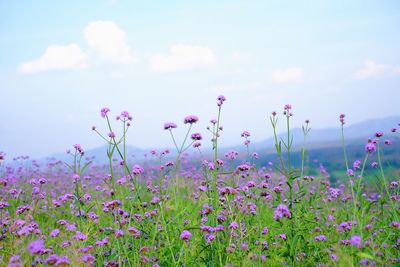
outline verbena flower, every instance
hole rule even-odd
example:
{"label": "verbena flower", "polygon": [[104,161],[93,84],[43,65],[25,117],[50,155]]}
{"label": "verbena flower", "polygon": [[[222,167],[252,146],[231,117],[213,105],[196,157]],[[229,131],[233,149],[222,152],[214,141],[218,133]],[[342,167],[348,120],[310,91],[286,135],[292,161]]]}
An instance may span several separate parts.
{"label": "verbena flower", "polygon": [[189,115],[185,117],[184,120],[184,124],[191,124],[195,123],[199,120],[197,116],[193,115]]}

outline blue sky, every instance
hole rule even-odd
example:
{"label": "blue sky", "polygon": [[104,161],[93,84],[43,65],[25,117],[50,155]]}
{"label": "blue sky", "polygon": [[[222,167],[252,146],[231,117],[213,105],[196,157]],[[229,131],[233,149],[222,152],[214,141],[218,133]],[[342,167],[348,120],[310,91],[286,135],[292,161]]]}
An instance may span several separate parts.
{"label": "blue sky", "polygon": [[[168,134],[161,128],[165,121],[181,122],[186,114],[196,114],[201,118],[195,129],[209,139],[205,130],[208,120],[216,116],[215,98],[222,93],[229,100],[225,103],[222,120],[225,130],[221,140],[223,146],[240,143],[240,133],[244,130],[251,131],[254,142],[271,136],[271,129],[266,119],[272,110],[280,111],[285,103],[291,103],[294,108],[294,124],[299,125],[306,119],[310,119],[314,128],[338,126],[338,113],[346,112],[349,123],[399,114],[397,106],[400,95],[400,36],[398,28],[400,24],[400,5],[398,1],[129,1],[23,1],[0,1],[0,98],[0,150],[11,156],[26,154],[38,157],[65,150],[75,143],[80,143],[87,148],[98,147],[103,142],[89,130],[93,124],[102,129],[104,122],[98,114],[102,106],[108,106],[114,115],[124,110],[130,111],[134,119],[133,127],[128,137],[130,144],[145,148],[171,146]],[[183,126],[179,124],[178,133],[184,133]]]}

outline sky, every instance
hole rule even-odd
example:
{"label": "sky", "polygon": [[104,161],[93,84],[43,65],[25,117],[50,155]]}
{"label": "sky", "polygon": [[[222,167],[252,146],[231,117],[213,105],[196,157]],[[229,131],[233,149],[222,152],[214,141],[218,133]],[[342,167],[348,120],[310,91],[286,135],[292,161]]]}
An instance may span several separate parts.
{"label": "sky", "polygon": [[[211,138],[206,130],[209,120],[217,116],[216,97],[222,93],[226,97],[220,121],[225,128],[220,140],[222,147],[242,143],[240,135],[243,130],[251,132],[251,141],[260,141],[273,135],[267,119],[272,110],[281,112],[286,103],[293,105],[293,126],[300,126],[305,119],[310,119],[312,128],[338,127],[338,114],[346,112],[348,124],[399,114],[398,105],[400,97],[400,1],[233,1],[124,1],[120,0],[76,1],[38,1],[0,1],[0,150],[9,156],[26,155],[41,157],[64,151],[77,143],[88,149],[104,145],[103,141],[90,130],[93,125],[106,132],[104,119],[99,115],[101,107],[109,107],[113,118],[122,111],[129,111],[133,118],[132,128],[128,134],[128,144],[143,148],[173,147],[169,134],[162,129],[165,121],[173,121],[179,125],[175,132],[180,140],[186,131],[182,118],[192,113],[200,118],[193,130],[203,134],[205,146]],[[121,125],[113,119],[116,129]]]}

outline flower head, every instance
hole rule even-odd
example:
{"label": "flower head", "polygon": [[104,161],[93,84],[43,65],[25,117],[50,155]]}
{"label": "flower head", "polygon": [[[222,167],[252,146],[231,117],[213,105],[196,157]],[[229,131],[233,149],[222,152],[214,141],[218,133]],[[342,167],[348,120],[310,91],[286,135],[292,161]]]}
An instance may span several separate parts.
{"label": "flower head", "polygon": [[164,123],[164,128],[165,130],[169,130],[172,129],[177,128],[177,125],[175,123],[171,122],[168,122]]}
{"label": "flower head", "polygon": [[136,165],[133,166],[132,172],[134,175],[138,175],[143,173],[144,171],[144,170],[141,166],[136,164]]}
{"label": "flower head", "polygon": [[368,153],[372,153],[376,151],[376,147],[375,144],[371,143],[367,143],[365,147],[366,152]]}
{"label": "flower head", "polygon": [[103,107],[101,110],[101,117],[105,118],[110,111],[111,110],[107,107]]}
{"label": "flower head", "polygon": [[193,140],[197,141],[202,140],[202,135],[199,133],[193,133],[191,136],[192,140]]}
{"label": "flower head", "polygon": [[188,230],[184,230],[184,232],[183,230],[180,236],[180,239],[187,242],[189,241],[192,235]]}
{"label": "flower head", "polygon": [[38,254],[45,248],[44,245],[44,240],[40,239],[38,240],[36,240],[29,243],[27,249],[28,247],[28,251],[33,255],[34,254]]}
{"label": "flower head", "polygon": [[284,217],[291,218],[291,212],[290,212],[288,207],[284,204],[279,204],[274,212],[274,220],[278,221],[282,218]]}
{"label": "flower head", "polygon": [[189,115],[185,117],[184,120],[184,124],[189,124],[187,123],[191,124],[195,123],[199,120],[197,116],[193,115]]}
{"label": "flower head", "polygon": [[221,95],[217,97],[217,105],[220,106],[222,105],[225,100],[226,102],[226,98],[222,95]]}

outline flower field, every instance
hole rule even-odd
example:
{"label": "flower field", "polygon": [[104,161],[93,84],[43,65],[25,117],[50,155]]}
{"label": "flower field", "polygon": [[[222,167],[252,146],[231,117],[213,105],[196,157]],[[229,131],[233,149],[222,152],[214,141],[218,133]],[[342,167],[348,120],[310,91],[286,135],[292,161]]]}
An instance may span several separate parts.
{"label": "flower field", "polygon": [[[8,160],[6,153],[0,152],[0,266],[400,266],[400,180],[398,172],[386,168],[381,156],[393,142],[385,136],[397,134],[397,129],[377,129],[365,143],[365,148],[359,159],[349,162],[346,152],[346,117],[342,113],[337,119],[342,128],[343,164],[347,167],[341,171],[341,179],[331,182],[327,170],[321,167],[315,175],[307,164],[307,136],[310,131],[310,122],[306,120],[303,126],[304,141],[301,150],[301,164],[292,163],[292,105],[285,105],[282,112],[273,112],[268,116],[275,138],[276,160],[267,164],[255,164],[264,151],[252,152],[250,143],[251,133],[245,130],[240,137],[247,153],[232,151],[220,153],[219,141],[223,136],[223,107],[229,103],[224,96],[218,96],[216,104],[216,116],[203,133],[193,132],[193,127],[199,119],[196,115],[186,116],[181,124],[167,122],[163,125],[164,133],[171,136],[170,150],[152,150],[147,161],[134,162],[127,152],[127,134],[134,122],[130,113],[125,111],[115,116],[109,108],[102,108],[100,114],[107,128],[106,133],[93,126],[94,138],[101,138],[108,147],[104,152],[109,164],[101,164],[86,156],[84,147],[78,144],[72,146],[67,161],[51,159],[45,162],[22,157]],[[206,154],[202,149],[202,142],[211,140],[212,152]],[[277,128],[281,124],[286,126],[285,138],[278,137]],[[178,141],[174,133],[179,130],[185,131],[184,139]]]}

